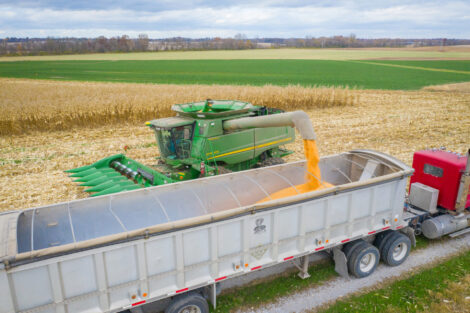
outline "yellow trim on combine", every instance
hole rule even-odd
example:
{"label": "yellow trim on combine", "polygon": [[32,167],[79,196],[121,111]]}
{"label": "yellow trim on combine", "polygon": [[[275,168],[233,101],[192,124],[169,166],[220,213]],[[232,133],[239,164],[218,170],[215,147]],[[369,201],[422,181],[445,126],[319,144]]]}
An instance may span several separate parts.
{"label": "yellow trim on combine", "polygon": [[255,149],[264,147],[275,144],[291,140],[294,138],[290,137],[288,138],[286,138],[279,140],[263,144],[256,146],[246,148],[237,150],[230,152],[222,154],[208,158],[206,159],[208,160],[217,158],[233,154],[244,152]]}

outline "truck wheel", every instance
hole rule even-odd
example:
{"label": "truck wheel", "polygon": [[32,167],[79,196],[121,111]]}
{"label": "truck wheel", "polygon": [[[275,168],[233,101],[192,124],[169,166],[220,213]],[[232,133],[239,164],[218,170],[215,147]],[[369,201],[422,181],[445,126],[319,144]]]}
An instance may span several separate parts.
{"label": "truck wheel", "polygon": [[180,297],[173,299],[170,305],[165,309],[165,313],[209,313],[209,307],[207,302],[200,294],[196,293],[190,293],[190,294]]}
{"label": "truck wheel", "polygon": [[378,249],[380,253],[380,255],[383,255],[383,248],[385,245],[388,239],[392,237],[396,232],[392,230],[388,230],[378,234],[375,239],[374,244]]}
{"label": "truck wheel", "polygon": [[281,158],[275,157],[270,157],[272,158],[268,158],[260,162],[259,161],[258,167],[264,167],[276,165],[283,164],[286,162]]}
{"label": "truck wheel", "polygon": [[382,259],[387,265],[392,266],[397,266],[401,264],[405,261],[408,256],[410,251],[411,243],[410,239],[405,235],[397,232],[387,240],[385,244],[381,255]]}
{"label": "truck wheel", "polygon": [[375,246],[368,244],[364,245],[358,245],[352,252],[348,261],[348,268],[350,273],[358,278],[362,278],[368,276],[374,272],[379,262],[380,255],[378,250]]}

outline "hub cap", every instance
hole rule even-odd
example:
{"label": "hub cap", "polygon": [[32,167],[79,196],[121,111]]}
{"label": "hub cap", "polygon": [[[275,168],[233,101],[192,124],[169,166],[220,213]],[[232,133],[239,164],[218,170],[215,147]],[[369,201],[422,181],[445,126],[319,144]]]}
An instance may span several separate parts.
{"label": "hub cap", "polygon": [[371,253],[367,253],[361,258],[360,263],[360,270],[363,272],[368,272],[374,267],[376,262],[376,258],[375,254]]}
{"label": "hub cap", "polygon": [[195,305],[189,305],[184,307],[177,313],[201,313],[201,311],[199,307]]}
{"label": "hub cap", "polygon": [[401,261],[405,256],[408,248],[406,244],[404,243],[399,243],[393,250],[393,259],[397,261]]}

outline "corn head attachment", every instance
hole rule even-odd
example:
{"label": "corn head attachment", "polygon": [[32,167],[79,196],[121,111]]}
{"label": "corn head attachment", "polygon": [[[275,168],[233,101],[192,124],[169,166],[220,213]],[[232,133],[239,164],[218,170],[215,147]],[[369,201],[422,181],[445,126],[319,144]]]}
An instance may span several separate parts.
{"label": "corn head attachment", "polygon": [[69,176],[75,178],[73,182],[79,182],[80,186],[91,187],[84,190],[93,194],[91,196],[99,196],[124,191],[133,190],[165,183],[170,182],[169,177],[160,177],[163,175],[156,171],[129,158],[122,154],[118,154],[113,156],[108,157],[90,165],[89,165],[65,171],[72,174]]}

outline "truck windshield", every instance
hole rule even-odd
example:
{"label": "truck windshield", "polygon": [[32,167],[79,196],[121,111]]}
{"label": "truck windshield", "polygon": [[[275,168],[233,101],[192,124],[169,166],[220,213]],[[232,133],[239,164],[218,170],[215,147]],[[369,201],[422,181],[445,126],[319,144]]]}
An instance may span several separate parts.
{"label": "truck windshield", "polygon": [[162,129],[156,130],[156,137],[160,151],[161,156],[165,158],[174,159],[184,159],[190,157],[191,147],[191,143],[193,131],[193,125],[188,125],[167,129]]}

